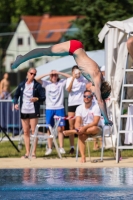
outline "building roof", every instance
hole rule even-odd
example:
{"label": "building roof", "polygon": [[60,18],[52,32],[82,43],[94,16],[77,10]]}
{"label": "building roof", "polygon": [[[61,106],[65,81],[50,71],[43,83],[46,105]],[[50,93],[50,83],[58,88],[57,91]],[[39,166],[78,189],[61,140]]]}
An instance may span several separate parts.
{"label": "building roof", "polygon": [[[29,30],[33,36],[37,44],[38,43],[54,43],[58,42],[62,38],[62,34],[66,32],[71,26],[72,25],[72,21],[76,20],[79,17],[77,16],[51,16],[47,14],[46,14],[42,16],[22,16],[21,19],[24,20],[24,21],[29,29]],[[57,30],[56,32],[51,30]]]}

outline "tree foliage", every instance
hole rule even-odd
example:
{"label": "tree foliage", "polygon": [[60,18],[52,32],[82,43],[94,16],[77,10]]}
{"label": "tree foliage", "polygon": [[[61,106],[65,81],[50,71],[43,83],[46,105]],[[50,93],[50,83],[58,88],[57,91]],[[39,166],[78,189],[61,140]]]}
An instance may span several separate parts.
{"label": "tree foliage", "polygon": [[[132,17],[133,11],[133,0],[111,0],[113,1],[107,0],[75,0],[77,1],[71,0],[16,0],[1,0],[0,3],[0,33],[14,31],[17,24],[19,22],[20,16],[25,15],[42,15],[45,13],[49,13],[52,15],[56,15],[60,16],[65,15],[75,15],[84,16],[74,22],[76,26],[78,26],[80,31],[75,36],[75,38],[81,40],[85,46],[86,50],[98,49],[104,46],[98,42],[98,38],[97,36],[100,31],[104,25],[108,21],[119,20],[123,20]],[[5,49],[8,42],[7,37],[0,37],[0,48]]]}
{"label": "tree foliage", "polygon": [[133,1],[131,0],[121,0],[123,1],[115,0],[112,1],[108,0],[96,0],[92,2],[91,0],[87,0],[82,3],[77,4],[73,9],[75,11],[81,15],[85,17],[83,18],[78,20],[74,23],[79,27],[80,32],[74,37],[81,40],[85,46],[86,50],[90,50],[99,49],[103,47],[103,44],[100,44],[98,40],[98,35],[105,23],[109,21],[120,21],[124,20],[133,16]]}

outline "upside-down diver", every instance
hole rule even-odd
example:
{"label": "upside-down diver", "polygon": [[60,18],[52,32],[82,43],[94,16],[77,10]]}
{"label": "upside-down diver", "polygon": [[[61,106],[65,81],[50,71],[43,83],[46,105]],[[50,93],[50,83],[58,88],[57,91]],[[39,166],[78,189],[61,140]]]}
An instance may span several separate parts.
{"label": "upside-down diver", "polygon": [[111,91],[111,87],[107,82],[103,80],[103,77],[99,68],[98,64],[87,55],[81,42],[77,40],[72,40],[57,44],[56,44],[47,48],[38,48],[33,50],[22,56],[22,55],[17,56],[16,61],[13,63],[12,68],[13,69],[17,68],[20,64],[28,60],[39,57],[44,56],[61,56],[72,55],[80,69],[81,69],[83,74],[87,79],[88,80],[92,82],[92,87],[90,88],[92,92],[93,93],[94,93],[96,97],[102,114],[104,118],[106,126],[107,125],[112,125],[112,121],[110,121],[107,115],[106,105],[104,100],[109,96]]}

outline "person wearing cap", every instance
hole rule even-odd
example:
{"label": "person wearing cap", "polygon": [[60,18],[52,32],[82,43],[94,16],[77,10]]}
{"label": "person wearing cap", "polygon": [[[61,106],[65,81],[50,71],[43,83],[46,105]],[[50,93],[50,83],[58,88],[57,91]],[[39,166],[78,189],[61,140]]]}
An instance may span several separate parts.
{"label": "person wearing cap", "polygon": [[[70,75],[65,73],[59,72],[55,70],[52,70],[50,73],[46,74],[44,74],[36,78],[37,81],[42,84],[42,87],[44,87],[46,92],[46,113],[46,124],[50,124],[53,128],[54,124],[54,115],[65,117],[64,100],[64,90],[66,83],[66,79],[61,79],[60,80],[59,75],[61,75],[67,78],[71,76]],[[60,151],[61,154],[65,154],[66,153],[63,146],[64,146],[63,142],[64,137],[63,132],[65,125],[65,121],[66,120],[62,119],[59,124],[58,129],[58,135]],[[50,137],[48,140],[48,148],[45,153],[45,155],[50,155],[52,152],[52,140]],[[40,80],[43,78],[47,76],[49,76],[50,80]],[[49,135],[49,130],[48,133]]]}
{"label": "person wearing cap", "polygon": [[[72,67],[72,77],[68,78],[66,84],[66,89],[69,93],[68,100],[68,116],[71,117],[75,116],[75,112],[77,107],[83,103],[83,94],[86,88],[86,84],[89,82],[81,75],[81,73],[77,65],[76,65]],[[73,154],[74,152],[74,135],[70,135],[69,137],[70,141],[70,149],[69,154]],[[69,120],[69,129],[72,130],[74,129],[75,120],[73,119],[74,120]]]}

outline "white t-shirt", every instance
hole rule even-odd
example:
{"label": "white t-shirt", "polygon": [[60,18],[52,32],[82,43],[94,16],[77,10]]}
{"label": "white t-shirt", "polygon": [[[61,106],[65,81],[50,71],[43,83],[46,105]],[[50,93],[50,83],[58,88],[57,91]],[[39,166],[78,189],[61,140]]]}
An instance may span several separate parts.
{"label": "white t-shirt", "polygon": [[29,100],[32,98],[33,98],[33,88],[34,82],[33,82],[29,84],[25,83],[25,88],[23,92],[23,101],[21,111],[21,113],[28,113],[26,114],[31,113],[35,113],[34,103]]}
{"label": "white t-shirt", "polygon": [[[94,104],[96,103],[94,102],[93,101],[91,107],[87,109],[86,110],[84,102],[82,105],[81,105],[77,107],[76,112],[76,116],[80,116],[82,118],[83,126],[84,126],[93,122],[94,116],[100,116],[101,118],[101,114],[98,104]],[[98,124],[99,125],[101,125],[100,120]]]}
{"label": "white t-shirt", "polygon": [[[86,89],[86,84],[89,82],[81,75],[78,79],[76,78],[74,79],[71,92],[69,93],[68,100],[68,106],[79,105],[83,103],[83,96],[84,92]],[[72,79],[72,77],[71,77],[67,79],[66,85],[66,89],[68,88]]]}
{"label": "white t-shirt", "polygon": [[42,86],[45,88],[46,92],[46,109],[59,109],[64,108],[64,104],[63,106],[64,100],[64,88],[66,83],[66,79],[62,79],[57,82],[55,83],[50,82],[52,81],[43,80],[42,82]]}

